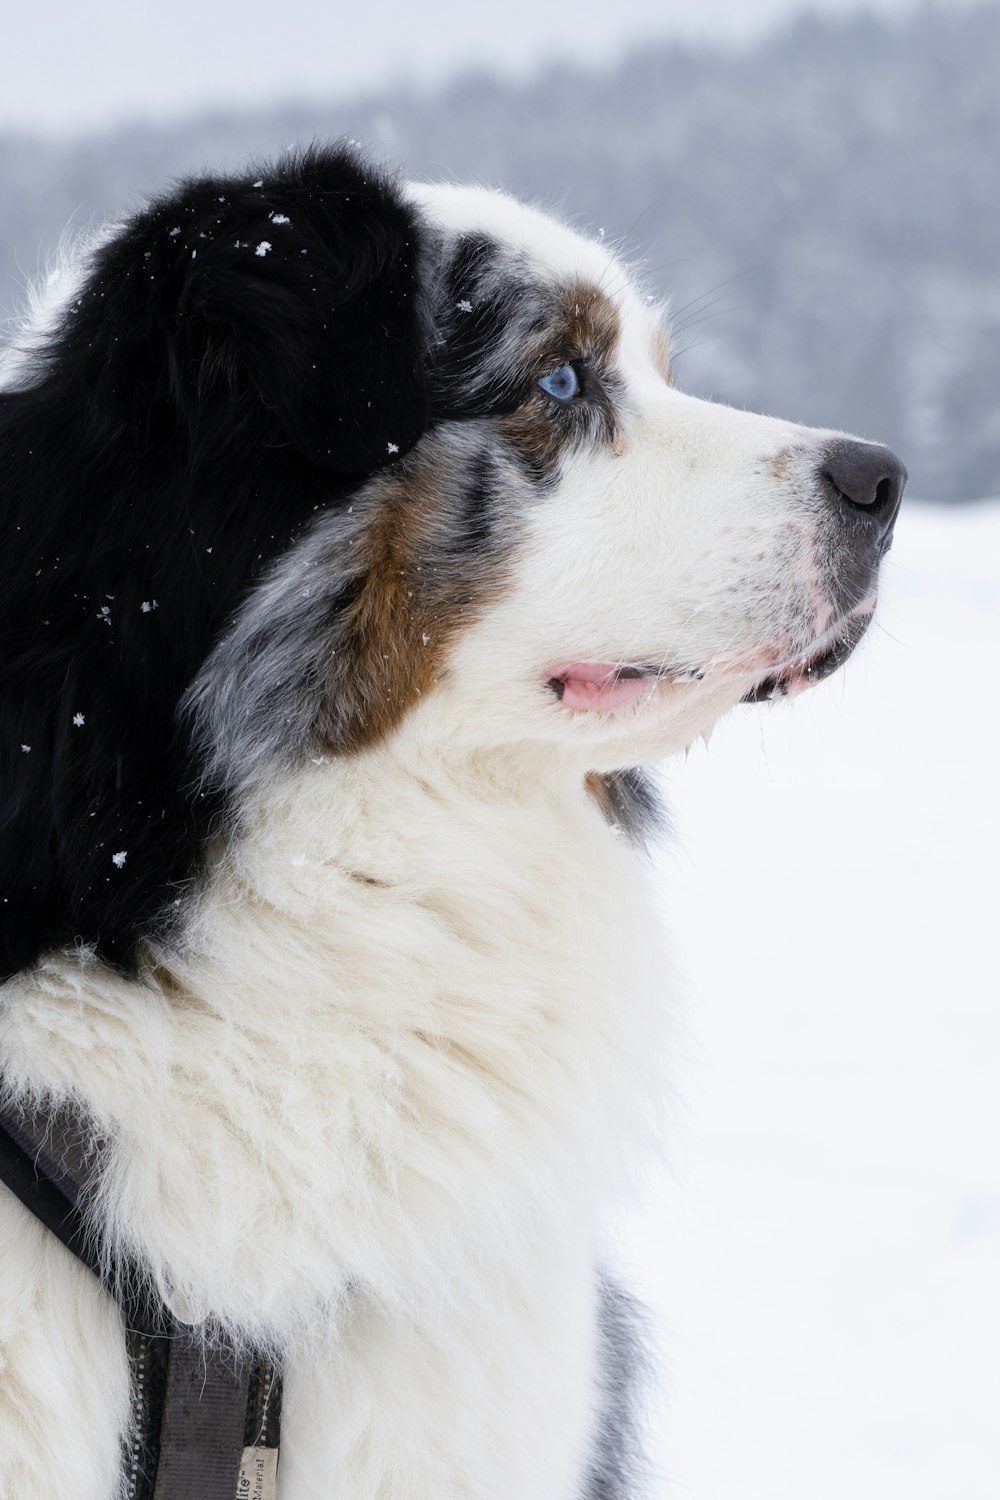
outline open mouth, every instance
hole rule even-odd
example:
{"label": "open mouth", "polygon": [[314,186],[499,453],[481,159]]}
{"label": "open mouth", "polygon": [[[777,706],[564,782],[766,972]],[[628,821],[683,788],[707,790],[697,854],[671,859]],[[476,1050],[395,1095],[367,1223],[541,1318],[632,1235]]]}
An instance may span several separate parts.
{"label": "open mouth", "polygon": [[721,664],[703,668],[603,663],[570,663],[553,667],[547,674],[548,688],[571,710],[607,712],[619,710],[648,698],[658,683],[684,684],[738,677],[758,679],[739,701],[746,703],[761,702],[796,695],[828,677],[848,659],[872,621],[875,601],[871,599],[819,636],[808,648],[773,662],[755,660],[736,667]]}
{"label": "open mouth", "polygon": [[667,680],[675,683],[701,681],[705,674],[699,670],[660,668],[652,666],[587,663],[573,663],[553,669],[548,678],[548,685],[565,706],[574,710],[609,711],[623,708],[647,696],[656,683]]}

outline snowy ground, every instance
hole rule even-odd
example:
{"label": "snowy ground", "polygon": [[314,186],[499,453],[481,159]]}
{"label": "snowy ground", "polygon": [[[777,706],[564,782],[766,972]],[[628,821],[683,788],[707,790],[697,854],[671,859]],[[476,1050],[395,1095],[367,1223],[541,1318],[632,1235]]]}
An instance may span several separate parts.
{"label": "snowy ground", "polygon": [[683,1102],[671,1125],[670,1168],[651,1183],[643,1217],[625,1226],[626,1258],[658,1324],[662,1371],[653,1416],[657,1498],[704,1500],[995,1500],[1000,1493],[1000,992],[995,963],[1000,825],[997,659],[1000,648],[1000,502],[969,511],[904,508],[873,638],[841,675],[789,706],[741,710],[702,750],[667,771],[682,846],[661,862],[665,900],[685,974],[683,1059],[674,1067]]}

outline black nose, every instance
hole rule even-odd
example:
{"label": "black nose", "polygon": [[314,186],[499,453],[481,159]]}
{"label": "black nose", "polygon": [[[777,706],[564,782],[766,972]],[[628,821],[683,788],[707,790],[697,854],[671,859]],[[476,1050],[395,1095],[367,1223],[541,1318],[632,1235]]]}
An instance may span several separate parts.
{"label": "black nose", "polygon": [[845,439],[831,442],[819,465],[821,477],[838,501],[852,512],[864,514],[876,524],[879,534],[887,544],[900,504],[907,476],[905,467],[890,449],[881,445]]}

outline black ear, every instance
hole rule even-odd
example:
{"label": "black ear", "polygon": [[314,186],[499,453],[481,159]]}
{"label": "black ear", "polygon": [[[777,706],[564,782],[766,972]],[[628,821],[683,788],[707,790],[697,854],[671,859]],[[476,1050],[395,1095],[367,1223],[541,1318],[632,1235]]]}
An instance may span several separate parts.
{"label": "black ear", "polygon": [[351,152],[312,150],[244,179],[193,180],[132,227],[146,243],[140,253],[172,352],[176,397],[186,409],[223,381],[231,398],[249,408],[257,401],[263,419],[307,460],[340,474],[362,474],[406,452],[424,431],[429,413],[424,374],[425,337],[417,272],[421,225],[394,182]]}
{"label": "black ear", "polygon": [[181,699],[247,590],[324,506],[341,505],[373,469],[410,449],[427,424],[420,266],[422,225],[395,182],[339,148],[289,157],[257,174],[190,181],[116,228],[85,258],[75,291],[11,388],[0,391],[0,980],[50,948],[77,940],[125,967],[140,962],[143,939],[174,911],[200,868],[203,845],[224,810],[219,793],[203,788],[177,710]]}

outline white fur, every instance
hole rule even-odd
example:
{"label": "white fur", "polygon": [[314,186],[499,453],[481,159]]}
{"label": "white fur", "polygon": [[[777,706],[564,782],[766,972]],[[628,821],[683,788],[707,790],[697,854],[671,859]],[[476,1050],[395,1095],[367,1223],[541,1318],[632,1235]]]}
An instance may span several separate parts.
{"label": "white fur", "polygon": [[117,1309],[89,1271],[35,1218],[5,1191],[0,1204],[0,1495],[5,1500],[36,1500],[64,1494],[103,1500],[116,1494],[120,1461],[118,1437],[128,1417],[129,1389],[123,1325]]}
{"label": "white fur", "polygon": [[[417,722],[389,749],[316,767],[268,799],[236,853],[222,852],[183,956],[165,955],[142,996],[87,958],[55,957],[32,979],[7,985],[0,1014],[0,1043],[15,1085],[85,1098],[116,1146],[103,1209],[121,1245],[139,1249],[177,1313],[193,1321],[213,1312],[246,1338],[291,1349],[281,1493],[300,1500],[332,1490],[359,1500],[418,1494],[572,1497],[597,1395],[593,1356],[594,1265],[602,1247],[596,1200],[612,1193],[622,1172],[621,1125],[651,1040],[643,998],[658,986],[649,970],[648,925],[634,855],[611,834],[578,786],[563,787],[557,765],[466,761],[447,768],[424,751]],[[111,1317],[98,1340],[72,1349],[81,1366],[115,1360],[118,1332]],[[19,1427],[0,1453],[0,1471],[28,1460],[17,1448],[33,1439]],[[326,1391],[336,1420],[310,1422]]]}
{"label": "white fur", "polygon": [[[760,663],[810,644],[823,597],[811,476],[823,434],[695,401],[666,386],[653,361],[653,318],[607,251],[496,194],[413,189],[443,228],[480,222],[553,274],[602,281],[622,313],[623,437],[616,451],[571,458],[554,493],[537,502],[511,560],[512,586],[461,638],[437,687],[380,748],[287,773],[258,773],[236,837],[220,840],[206,887],[177,947],[151,953],[142,993],[84,953],[59,953],[0,992],[0,1053],[13,1088],[83,1102],[112,1146],[98,1213],[116,1246],[139,1255],[180,1318],[221,1320],[235,1338],[281,1352],[287,1370],[279,1496],[290,1500],[578,1500],[599,1402],[594,1275],[606,1211],[652,1121],[665,976],[637,856],[605,823],[583,788],[586,772],[648,760],[687,744],[741,698]],[[0,1212],[0,1500],[111,1500],[127,1394],[119,1315],[85,1271],[4,1195]],[[638,661],[702,668],[703,682],[651,685],[647,702],[618,714],[571,714],[545,685],[545,668],[555,660]]]}
{"label": "white fur", "polygon": [[3,342],[0,346],[0,390],[14,390],[35,381],[50,338],[72,307],[84,284],[91,259],[97,250],[117,232],[119,225],[108,224],[97,228],[71,233],[68,229],[61,237],[58,247],[44,276],[27,284],[25,310],[3,332]]}

